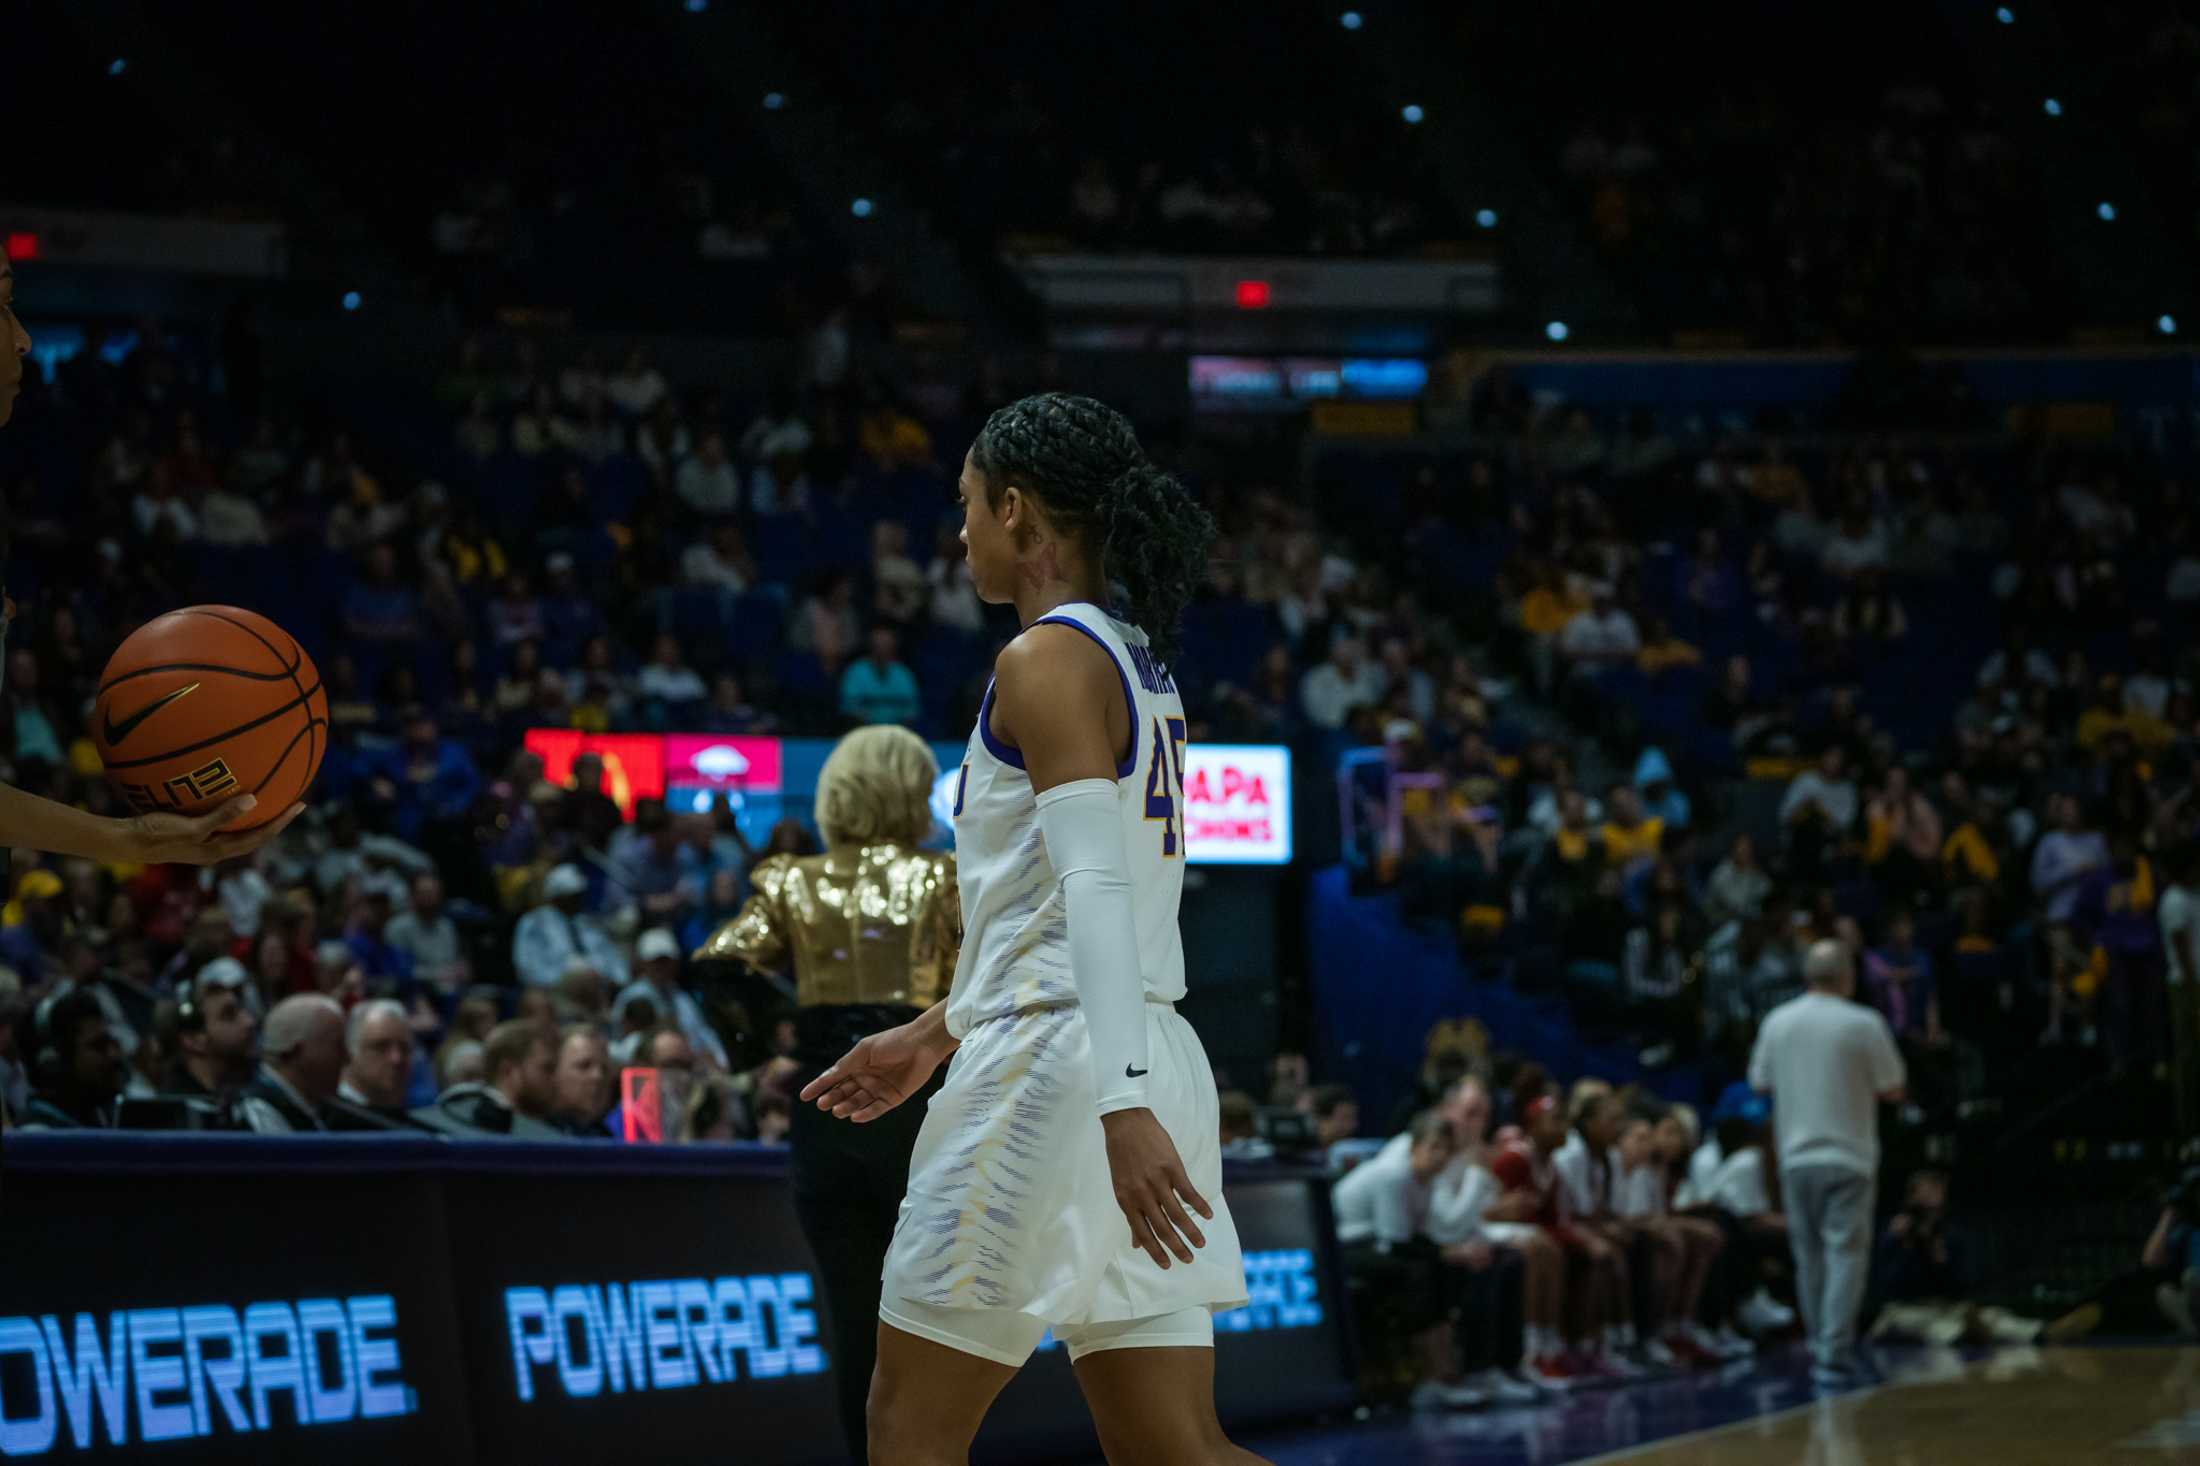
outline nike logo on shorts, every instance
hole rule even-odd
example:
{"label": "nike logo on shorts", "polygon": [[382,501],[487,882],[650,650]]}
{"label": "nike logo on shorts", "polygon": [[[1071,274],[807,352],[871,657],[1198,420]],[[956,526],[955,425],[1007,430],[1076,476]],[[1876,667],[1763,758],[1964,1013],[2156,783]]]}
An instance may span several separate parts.
{"label": "nike logo on shorts", "polygon": [[1135,1078],[1142,1077],[1149,1073],[1150,1069],[1138,1069],[1131,1067],[1127,1062],[1125,1072],[1127,1078]]}

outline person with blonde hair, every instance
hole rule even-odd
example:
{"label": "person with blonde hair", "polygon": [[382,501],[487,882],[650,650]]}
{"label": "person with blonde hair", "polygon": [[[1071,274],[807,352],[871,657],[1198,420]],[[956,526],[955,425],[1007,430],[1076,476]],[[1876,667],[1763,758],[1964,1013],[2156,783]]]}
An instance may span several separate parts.
{"label": "person with blonde hair", "polygon": [[[820,773],[813,814],[826,848],[821,855],[771,855],[751,871],[752,897],[694,954],[698,960],[734,960],[764,974],[792,974],[797,990],[796,1089],[866,1037],[905,1024],[947,997],[962,942],[960,898],[952,854],[920,849],[934,823],[929,798],[939,770],[928,745],[904,727],[877,724],[852,731],[837,743]],[[834,1344],[832,1354],[849,1448],[860,1462],[866,1450],[865,1405],[873,1368],[882,1273],[926,1104],[944,1076],[926,1071],[930,1079],[908,1085],[908,1101],[874,1123],[858,1125],[805,1104],[793,1108],[789,1140],[797,1215],[818,1261]]]}

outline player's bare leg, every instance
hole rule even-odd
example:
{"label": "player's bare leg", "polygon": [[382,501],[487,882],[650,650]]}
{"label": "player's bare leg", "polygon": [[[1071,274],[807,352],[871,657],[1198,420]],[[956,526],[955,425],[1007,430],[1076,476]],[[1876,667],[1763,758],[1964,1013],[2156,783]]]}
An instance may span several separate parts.
{"label": "player's bare leg", "polygon": [[877,1360],[871,1383],[867,1411],[869,1454],[873,1466],[966,1466],[971,1444],[989,1407],[1017,1370],[880,1323],[878,1330]]}
{"label": "player's bare leg", "polygon": [[1075,1371],[1111,1466],[1267,1466],[1265,1459],[1232,1444],[1224,1433],[1214,1407],[1214,1351],[1209,1347],[1104,1350],[1088,1354],[1076,1363]]}

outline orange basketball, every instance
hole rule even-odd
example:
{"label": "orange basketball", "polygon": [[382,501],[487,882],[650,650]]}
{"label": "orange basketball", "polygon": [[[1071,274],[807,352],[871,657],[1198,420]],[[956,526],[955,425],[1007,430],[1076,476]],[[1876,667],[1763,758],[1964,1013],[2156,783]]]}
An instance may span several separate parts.
{"label": "orange basketball", "polygon": [[273,820],[304,795],[327,749],[328,701],[315,666],[292,636],[255,612],[227,606],[198,606],[171,612],[143,625],[123,642],[105,668],[92,711],[91,734],[110,780],[136,810],[188,813],[240,791],[257,794],[259,805],[242,829]]}

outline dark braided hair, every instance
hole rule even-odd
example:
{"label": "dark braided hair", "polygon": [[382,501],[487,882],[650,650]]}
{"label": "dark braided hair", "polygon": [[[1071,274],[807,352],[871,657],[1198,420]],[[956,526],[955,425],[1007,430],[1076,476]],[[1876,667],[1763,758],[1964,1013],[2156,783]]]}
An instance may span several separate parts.
{"label": "dark braided hair", "polygon": [[1204,574],[1207,553],[1216,533],[1215,521],[1176,479],[1153,464],[1146,456],[1127,417],[1090,397],[1044,392],[1023,398],[992,413],[970,450],[973,463],[986,478],[989,502],[1012,484],[1035,496],[1056,525],[1098,552],[1104,577],[1122,588],[1124,616],[1147,632],[1156,659],[1172,664],[1181,650],[1180,617]]}

